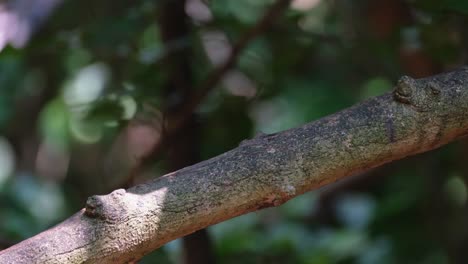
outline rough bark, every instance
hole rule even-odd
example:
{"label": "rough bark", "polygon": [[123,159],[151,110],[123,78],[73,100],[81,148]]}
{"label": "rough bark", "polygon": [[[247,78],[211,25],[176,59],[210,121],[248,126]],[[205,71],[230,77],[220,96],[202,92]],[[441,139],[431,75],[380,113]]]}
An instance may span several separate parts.
{"label": "rough bark", "polygon": [[162,177],[126,190],[120,189],[108,195],[89,197],[85,208],[57,226],[1,252],[0,263],[128,263],[174,239],[219,222],[266,207],[277,206],[296,196],[347,176],[391,161],[439,147],[468,133],[468,67],[451,72],[417,80],[403,76],[397,84],[394,91],[368,100],[345,110],[300,127],[269,135],[260,135],[244,142],[237,148],[211,159],[166,175]]}

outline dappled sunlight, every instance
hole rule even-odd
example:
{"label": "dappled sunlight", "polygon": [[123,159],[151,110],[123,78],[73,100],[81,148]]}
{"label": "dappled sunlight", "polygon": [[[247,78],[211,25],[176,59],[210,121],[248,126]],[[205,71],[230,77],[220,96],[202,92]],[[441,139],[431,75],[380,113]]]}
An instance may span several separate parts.
{"label": "dappled sunlight", "polygon": [[[108,254],[109,245],[122,255],[130,249],[135,250],[142,244],[148,244],[154,241],[154,237],[162,238],[167,236],[171,223],[174,219],[166,219],[165,207],[164,204],[169,191],[167,187],[163,186],[154,190],[147,189],[144,193],[128,190],[118,189],[106,195],[96,195],[88,198],[85,210],[80,212],[80,217],[75,219],[76,222],[72,226],[83,228],[88,232],[78,231],[83,233],[83,237],[80,237],[80,242],[84,245],[81,250],[86,250],[85,254],[94,257],[98,255]],[[73,232],[78,232],[75,230],[71,230],[66,233]],[[55,239],[52,243],[58,243]]]}
{"label": "dappled sunlight", "polygon": [[83,68],[77,72],[73,80],[65,87],[63,96],[66,103],[74,110],[76,109],[77,111],[89,108],[89,104],[97,99],[102,93],[106,85],[110,78],[110,72],[108,67],[104,64],[100,63],[96,63]]}
{"label": "dappled sunlight", "polygon": [[102,138],[103,132],[102,130],[103,128],[101,123],[93,122],[85,122],[87,121],[76,117],[71,117],[69,123],[69,127],[72,134],[76,139],[84,143],[90,144],[98,142]]}
{"label": "dappled sunlight", "polygon": [[301,11],[305,12],[305,14],[298,22],[299,27],[306,32],[309,32],[322,34],[327,31],[325,30],[326,23],[326,19],[327,11],[329,7],[330,3],[326,1],[314,0],[297,0],[293,2],[292,7],[294,7],[294,3],[297,2],[297,9]]}
{"label": "dappled sunlight", "polygon": [[225,76],[223,83],[226,87],[226,88],[232,95],[244,97],[249,99],[254,98],[257,92],[255,84],[246,75],[241,73],[238,71],[232,71]]}
{"label": "dappled sunlight", "polygon": [[186,3],[185,9],[188,16],[189,16],[194,20],[198,22],[207,22],[212,21],[213,17],[212,13],[207,5],[201,0],[188,0]]}
{"label": "dappled sunlight", "polygon": [[375,219],[371,219],[375,216],[376,201],[370,196],[365,194],[353,193],[343,194],[343,195],[337,199],[335,207],[335,213],[339,221],[350,229],[364,230],[369,227],[367,226]]}
{"label": "dappled sunlight", "polygon": [[88,143],[94,143],[101,139],[103,127],[101,123],[91,120],[86,120],[88,110],[92,108],[92,103],[96,101],[102,94],[111,77],[109,68],[104,63],[95,63],[80,69],[64,89],[63,98],[69,109],[71,115],[69,121],[69,127],[73,135],[79,140]]}
{"label": "dappled sunlight", "polygon": [[231,51],[231,47],[228,39],[226,35],[219,31],[208,31],[203,33],[202,37],[204,48],[208,57],[213,65],[217,66],[224,62],[228,57]]}
{"label": "dappled sunlight", "polygon": [[452,204],[462,207],[467,205],[468,193],[468,189],[466,184],[464,180],[459,176],[453,176],[448,179],[447,180],[444,186],[444,188],[445,194]]}
{"label": "dappled sunlight", "polygon": [[321,1],[322,0],[293,0],[291,4],[291,7],[294,9],[301,11],[306,11],[313,8],[318,5]]}

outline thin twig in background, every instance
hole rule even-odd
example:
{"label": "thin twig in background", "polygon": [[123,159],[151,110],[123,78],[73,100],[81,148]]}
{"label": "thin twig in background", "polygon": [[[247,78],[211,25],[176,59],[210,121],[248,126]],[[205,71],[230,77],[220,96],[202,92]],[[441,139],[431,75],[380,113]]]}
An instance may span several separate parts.
{"label": "thin twig in background", "polygon": [[178,117],[175,118],[176,122],[175,123],[176,128],[181,125],[177,123],[183,123],[185,118],[190,115],[209,93],[219,82],[230,69],[235,66],[238,58],[244,49],[258,36],[267,30],[289,5],[292,0],[279,0],[271,6],[265,14],[249,31],[245,33],[233,47],[229,56],[224,63],[209,74],[205,81],[200,84],[195,91],[199,91],[197,94],[193,95],[190,101],[179,112]]}

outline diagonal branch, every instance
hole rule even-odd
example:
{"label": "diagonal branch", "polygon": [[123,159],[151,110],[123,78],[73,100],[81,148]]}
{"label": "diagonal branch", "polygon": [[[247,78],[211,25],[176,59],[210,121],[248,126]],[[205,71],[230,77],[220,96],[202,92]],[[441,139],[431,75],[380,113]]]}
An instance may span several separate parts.
{"label": "diagonal branch", "polygon": [[206,227],[246,213],[282,204],[294,197],[337,180],[392,161],[434,149],[468,134],[468,66],[455,71],[422,79],[415,80],[409,77],[402,77],[393,92],[372,98],[345,110],[300,127],[270,135],[263,135],[243,143],[237,148],[211,159],[180,170],[126,190],[119,189],[108,195],[89,197],[85,208],[64,222],[51,229],[0,252],[0,263],[127,263],[136,261],[149,252],[172,240]]}

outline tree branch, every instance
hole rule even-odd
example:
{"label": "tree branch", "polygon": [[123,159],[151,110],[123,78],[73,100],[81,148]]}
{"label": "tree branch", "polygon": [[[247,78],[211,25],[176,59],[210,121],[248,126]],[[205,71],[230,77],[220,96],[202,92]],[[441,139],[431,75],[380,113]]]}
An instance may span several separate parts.
{"label": "tree branch", "polygon": [[368,100],[337,113],[300,127],[274,134],[261,136],[244,142],[237,148],[211,159],[177,171],[127,190],[119,189],[108,195],[89,197],[85,208],[64,222],[51,229],[0,252],[0,263],[126,263],[137,260],[146,254],[172,240],[200,229],[252,211],[283,204],[291,198],[342,178],[392,161],[439,147],[468,133],[468,66],[452,72],[416,80],[403,76],[392,92]]}

